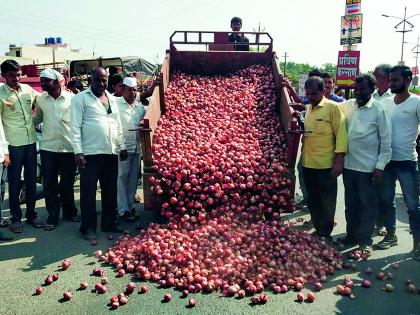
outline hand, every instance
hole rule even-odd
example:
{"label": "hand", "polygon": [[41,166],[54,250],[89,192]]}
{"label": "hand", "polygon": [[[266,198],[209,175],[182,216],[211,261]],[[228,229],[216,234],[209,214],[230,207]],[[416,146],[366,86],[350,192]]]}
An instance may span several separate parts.
{"label": "hand", "polygon": [[127,160],[128,156],[128,154],[127,150],[121,150],[119,155],[120,161],[124,161]]}
{"label": "hand", "polygon": [[375,186],[377,186],[381,184],[383,179],[383,170],[375,169],[372,176],[372,184]]}
{"label": "hand", "polygon": [[342,174],[344,166],[344,155],[343,158],[337,156],[336,157],[333,167],[331,171],[331,176],[335,177],[336,178],[340,176]]}
{"label": "hand", "polygon": [[86,164],[86,160],[84,154],[82,153],[78,154],[75,154],[75,158],[74,156],[76,166],[80,169],[84,169]]}
{"label": "hand", "polygon": [[6,168],[11,164],[10,155],[8,154],[4,154],[4,157],[3,166]]}

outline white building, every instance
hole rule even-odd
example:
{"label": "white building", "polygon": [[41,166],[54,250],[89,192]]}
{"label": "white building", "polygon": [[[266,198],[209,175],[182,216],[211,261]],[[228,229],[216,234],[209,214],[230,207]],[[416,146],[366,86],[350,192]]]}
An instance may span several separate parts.
{"label": "white building", "polygon": [[91,54],[80,53],[80,49],[71,49],[69,45],[65,43],[62,43],[62,38],[50,38],[46,38],[44,44],[37,44],[34,46],[25,46],[23,45],[19,47],[13,44],[9,44],[9,51],[5,53],[5,56],[0,56],[0,62],[6,59],[13,59],[23,65],[28,64],[50,64],[54,63],[61,64],[72,60],[87,59],[93,58]]}

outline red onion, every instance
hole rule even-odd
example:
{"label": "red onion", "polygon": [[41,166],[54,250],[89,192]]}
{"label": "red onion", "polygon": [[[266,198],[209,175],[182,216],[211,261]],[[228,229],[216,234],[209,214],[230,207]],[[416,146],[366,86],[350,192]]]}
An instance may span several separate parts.
{"label": "red onion", "polygon": [[73,295],[69,289],[67,292],[66,290],[63,294],[64,301],[65,300],[67,301],[73,298]]}
{"label": "red onion", "polygon": [[82,290],[84,290],[88,287],[88,283],[85,281],[84,281],[80,283],[80,287],[78,287]]}
{"label": "red onion", "polygon": [[315,299],[315,294],[313,292],[309,292],[308,291],[306,300],[310,303],[312,303]]}
{"label": "red onion", "polygon": [[37,287],[35,293],[37,295],[39,295],[43,293],[44,292],[44,288],[40,287]]}
{"label": "red onion", "polygon": [[331,246],[307,233],[293,229],[282,221],[281,214],[295,209],[291,187],[293,183],[287,167],[286,139],[277,110],[277,104],[274,80],[270,68],[262,66],[252,66],[234,74],[223,76],[207,77],[174,73],[165,95],[166,111],[159,121],[153,136],[153,170],[157,174],[149,179],[152,191],[162,202],[162,214],[170,223],[164,225],[152,223],[135,236],[123,235],[100,259],[118,269],[119,276],[131,271],[140,280],[157,282],[164,287],[173,287],[190,292],[213,292],[218,290],[224,295],[253,295],[274,284],[272,288],[284,293],[291,288],[302,290],[306,283],[318,283],[326,280],[326,275],[342,268],[341,255]]}

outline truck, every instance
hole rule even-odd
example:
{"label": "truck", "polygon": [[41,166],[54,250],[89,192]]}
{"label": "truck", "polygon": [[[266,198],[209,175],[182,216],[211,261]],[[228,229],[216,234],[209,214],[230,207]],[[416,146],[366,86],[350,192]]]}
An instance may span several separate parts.
{"label": "truck", "polygon": [[223,75],[257,64],[271,67],[275,82],[277,98],[276,103],[284,131],[287,136],[288,154],[288,167],[294,184],[295,180],[294,172],[300,137],[302,132],[294,115],[293,103],[287,89],[282,86],[282,75],[276,54],[273,50],[273,40],[269,33],[263,32],[239,32],[239,35],[249,37],[250,51],[235,51],[235,44],[228,42],[229,32],[200,31],[175,31],[170,37],[170,47],[166,52],[165,58],[158,76],[161,85],[155,87],[149,102],[149,107],[143,122],[143,127],[139,129],[143,156],[143,176],[144,206],[145,210],[156,211],[161,210],[161,202],[151,191],[151,185],[148,179],[158,175],[152,170],[153,162],[152,157],[153,135],[157,127],[159,119],[165,112],[165,102],[164,95],[171,79],[171,74],[177,70],[188,74],[211,75]]}

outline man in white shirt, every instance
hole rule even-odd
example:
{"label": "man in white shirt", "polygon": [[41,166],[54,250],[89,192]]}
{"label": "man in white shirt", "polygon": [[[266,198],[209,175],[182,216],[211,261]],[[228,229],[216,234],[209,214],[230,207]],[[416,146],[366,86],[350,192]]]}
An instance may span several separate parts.
{"label": "man in white shirt", "polygon": [[384,169],[391,158],[391,122],[388,114],[381,104],[372,97],[375,85],[375,79],[369,75],[361,75],[356,78],[354,91],[356,99],[350,100],[340,105],[345,116],[349,140],[347,153],[345,157],[343,176],[343,180],[345,188],[345,197],[347,232],[346,237],[341,240],[344,245],[358,244],[360,250],[370,255],[372,251],[372,235],[378,210],[378,193],[377,188],[382,181]]}
{"label": "man in white shirt", "polygon": [[139,133],[131,130],[138,128],[139,123],[143,119],[146,112],[144,106],[136,101],[137,91],[137,81],[135,78],[125,77],[123,83],[123,91],[122,97],[117,98],[124,139],[128,154],[127,160],[118,162],[118,209],[119,215],[123,217],[128,221],[135,221],[133,214],[135,209],[134,202],[140,170],[140,160],[141,150]]}
{"label": "man in white shirt", "polygon": [[121,160],[125,160],[127,156],[122,131],[118,108],[115,99],[106,89],[108,82],[108,76],[106,70],[102,68],[95,68],[91,74],[92,82],[89,88],[73,97],[71,107],[71,140],[75,156],[75,162],[80,170],[81,210],[82,221],[80,231],[83,237],[88,240],[95,238],[97,224],[96,213],[96,196],[97,182],[99,181],[101,189],[102,212],[101,219],[101,231],[106,232],[122,232],[116,224],[117,200],[118,153]]}
{"label": "man in white shirt", "polygon": [[[73,150],[70,139],[70,113],[71,101],[73,94],[61,88],[61,81],[65,79],[60,73],[52,69],[47,69],[41,72],[40,77],[41,87],[45,92],[35,98],[36,113],[33,119],[34,126],[43,123],[42,137],[40,144],[41,163],[43,172],[43,189],[45,197],[46,207],[48,213],[47,224],[44,229],[48,231],[53,230],[58,223],[60,211],[60,204],[59,195],[61,199],[63,211],[63,219],[79,223],[80,219],[77,215],[77,209],[75,205],[74,194],[74,183],[76,167],[74,163],[74,157]],[[60,184],[57,182],[60,174]]]}
{"label": "man in white shirt", "polygon": [[383,101],[389,98],[394,96],[390,89],[389,88],[389,75],[391,68],[391,66],[385,64],[381,64],[376,67],[373,73],[373,75],[375,78],[376,84],[375,82],[376,88],[375,92],[372,95],[375,100],[379,101]]}
{"label": "man in white shirt", "polygon": [[394,66],[390,72],[390,88],[392,93],[396,93],[394,97],[384,101],[385,106],[391,117],[392,129],[392,155],[391,160],[385,169],[380,198],[381,202],[380,209],[385,212],[386,218],[385,226],[387,230],[387,234],[384,239],[374,246],[380,249],[387,249],[398,244],[397,235],[395,235],[396,225],[395,188],[397,179],[399,181],[409,217],[410,230],[414,240],[412,256],[414,260],[420,260],[420,210],[418,176],[416,141],[420,120],[420,97],[409,93],[408,89],[412,79],[412,73],[409,67],[403,66]]}
{"label": "man in white shirt", "polygon": [[[376,100],[382,102],[387,99],[394,96],[391,92],[389,88],[389,74],[392,66],[385,64],[381,64],[376,67],[373,73],[376,83],[376,89],[372,96]],[[376,223],[377,233],[380,236],[386,236],[386,230],[384,225],[385,219],[384,211],[379,211],[377,217]]]}

